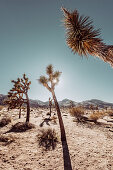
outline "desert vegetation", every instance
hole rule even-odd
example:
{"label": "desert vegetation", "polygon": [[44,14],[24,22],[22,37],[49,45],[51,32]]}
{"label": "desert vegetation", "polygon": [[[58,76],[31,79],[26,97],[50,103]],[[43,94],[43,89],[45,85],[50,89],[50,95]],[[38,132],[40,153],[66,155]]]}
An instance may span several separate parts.
{"label": "desert vegetation", "polygon": [[90,116],[90,119],[94,121],[96,124],[97,122],[97,120],[105,116],[106,114],[106,113],[102,111],[100,111],[102,112],[97,111],[93,112]]}
{"label": "desert vegetation", "polygon": [[[66,137],[65,130],[62,118],[61,113],[58,102],[56,97],[55,92],[54,90],[56,85],[58,84],[60,75],[61,75],[61,72],[57,71],[55,71],[54,72],[53,67],[50,63],[50,65],[48,65],[46,69],[46,74],[47,72],[48,77],[42,76],[40,76],[39,83],[40,83],[49,90],[52,94],[55,105],[55,109],[56,108],[59,121],[61,133],[61,139],[62,141],[66,141]],[[50,87],[49,85],[50,82]]]}
{"label": "desert vegetation", "polygon": [[49,129],[51,128],[47,129],[44,129],[40,130],[39,134],[37,136],[37,140],[39,144],[39,146],[43,147],[46,151],[47,150],[53,149],[54,150],[57,144],[58,140],[57,134],[56,133],[54,129]]}
{"label": "desert vegetation", "polygon": [[0,127],[6,126],[7,125],[10,123],[11,123],[11,117],[7,116],[2,118],[1,117],[0,123]]}
{"label": "desert vegetation", "polygon": [[[2,169],[9,169],[42,170],[58,170],[65,169],[63,170],[88,169],[100,169],[111,170],[113,163],[112,165],[113,131],[113,109],[101,109],[97,106],[90,105],[88,109],[81,106],[75,106],[73,101],[70,101],[70,105],[67,109],[65,107],[61,109],[55,93],[55,89],[60,80],[61,72],[59,71],[54,71],[53,65],[51,64],[46,67],[46,76],[39,76],[38,82],[46,88],[52,95],[52,99],[49,98],[49,108],[44,107],[32,108],[31,113],[30,112],[30,103],[28,93],[31,83],[25,73],[22,78],[17,78],[17,80],[12,80],[13,85],[12,89],[8,93],[8,98],[4,102],[8,106],[0,106],[0,158],[1,156],[0,163]],[[67,45],[71,48],[74,53],[78,53],[81,57],[83,55],[87,56],[88,54],[96,56],[109,63],[113,66],[113,46],[105,44],[99,36],[100,34],[99,30],[95,30],[89,17],[80,16],[77,10],[71,12],[64,8],[62,8],[64,15],[64,24],[67,31]],[[52,106],[52,100],[55,102]],[[19,120],[17,114],[19,111]],[[27,121],[23,121],[25,117]],[[88,123],[91,125],[89,129]],[[30,117],[32,122],[30,124]],[[100,124],[98,123],[99,119],[100,119]],[[19,122],[21,118],[22,122]]]}
{"label": "desert vegetation", "polygon": [[80,122],[83,120],[83,117],[85,113],[85,109],[83,107],[79,106],[80,107],[74,107],[69,110],[69,111],[71,115],[71,116],[76,117],[77,121]]}
{"label": "desert vegetation", "polygon": [[[68,162],[66,158],[67,156],[67,152],[66,145],[62,146],[62,142],[60,139],[60,131],[59,124],[53,124],[54,118],[56,122],[58,118],[53,114],[58,114],[53,107],[52,112],[51,118],[47,114],[49,109],[45,108],[32,108],[32,113],[31,120],[33,124],[24,122],[24,116],[26,116],[26,110],[23,110],[22,113],[21,122],[19,122],[18,113],[19,109],[15,109],[7,111],[8,110],[4,107],[2,111],[5,114],[12,115],[12,121],[8,124],[6,126],[0,127],[0,154],[1,158],[0,163],[3,169],[15,167],[15,169],[21,167],[36,169],[48,169],[52,168],[53,169],[57,168],[59,170],[64,168],[64,159],[65,161],[65,169]],[[68,150],[70,154],[71,164],[73,170],[75,166],[76,167],[82,169],[87,169],[88,165],[90,170],[91,165],[95,169],[99,169],[100,167],[104,169],[108,166],[112,167],[112,156],[111,158],[112,150],[112,122],[106,121],[105,123],[101,121],[101,126],[93,121],[89,127],[89,121],[85,125],[80,119],[80,123],[73,121],[79,114],[84,117],[85,115],[86,109],[81,108],[77,108],[71,108],[72,112],[70,115],[70,108],[61,108],[62,116],[63,120],[65,123],[65,127],[69,149]],[[96,110],[89,110],[88,117],[90,119],[90,115],[96,113]],[[109,163],[105,164],[106,158],[106,149],[108,149],[107,160],[109,160]],[[104,110],[98,110],[106,115],[110,118],[106,112],[105,108]],[[39,125],[45,120],[42,127]],[[83,159],[87,159],[86,163]],[[27,164],[24,164],[26,159]],[[106,145],[106,140],[107,142],[107,148]],[[80,163],[81,159],[83,162]],[[46,121],[48,117],[48,122]],[[23,158],[24,155],[25,160]]]}
{"label": "desert vegetation", "polygon": [[71,11],[67,10],[66,8],[62,8],[62,9],[64,16],[64,20],[63,20],[65,28],[66,28],[66,40],[67,44],[71,49],[74,53],[78,53],[81,56],[85,55],[87,58],[88,54],[89,54],[93,56],[96,56],[103,60],[104,62],[108,62],[112,67],[113,65],[113,45],[106,45],[100,37],[100,29],[94,29],[94,27],[92,24],[92,22],[88,16],[80,16],[77,10]]}
{"label": "desert vegetation", "polygon": [[29,102],[28,91],[30,88],[31,81],[29,81],[29,79],[25,76],[27,75],[23,74],[23,78],[18,78],[17,81],[13,80],[11,82],[13,83],[13,87],[8,93],[8,99],[7,99],[4,101],[7,105],[8,103],[8,109],[20,108],[19,109],[19,119],[21,116],[21,108],[24,103],[27,105],[27,109],[26,122],[29,122],[30,116],[30,106]]}

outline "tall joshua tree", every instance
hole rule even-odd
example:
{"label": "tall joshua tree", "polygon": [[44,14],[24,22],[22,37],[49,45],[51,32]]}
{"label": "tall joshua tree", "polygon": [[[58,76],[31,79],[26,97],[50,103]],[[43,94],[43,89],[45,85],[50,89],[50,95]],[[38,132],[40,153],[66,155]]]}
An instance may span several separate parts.
{"label": "tall joshua tree", "polygon": [[67,32],[66,33],[66,39],[67,45],[71,48],[74,53],[78,53],[81,56],[85,55],[87,57],[88,54],[99,57],[101,59],[105,62],[108,62],[113,68],[113,45],[106,45],[100,37],[100,30],[95,30],[93,25],[91,24],[93,23],[88,16],[80,16],[77,10],[75,10],[71,12],[68,10],[64,8],[62,8],[63,14],[64,14],[64,18],[63,22]]}
{"label": "tall joshua tree", "polygon": [[55,93],[54,89],[55,91],[55,86],[58,84],[60,75],[61,75],[61,72],[57,71],[55,71],[54,72],[53,67],[50,63],[50,65],[48,65],[46,69],[46,74],[47,72],[48,77],[42,76],[40,76],[39,83],[40,83],[48,89],[52,94],[55,105],[56,108],[59,121],[60,128],[61,132],[61,139],[62,141],[66,141],[66,137],[65,130],[61,114],[58,102],[56,97]]}
{"label": "tall joshua tree", "polygon": [[[18,107],[21,108],[21,107],[24,102],[27,106],[27,109],[26,122],[29,122],[30,116],[30,107],[28,95],[28,91],[30,88],[31,81],[29,81],[29,79],[25,76],[27,75],[23,74],[23,78],[18,78],[17,81],[12,80],[13,86],[13,87],[8,93],[8,100],[6,101],[8,105],[9,103],[9,108],[14,108]],[[20,114],[19,112],[19,118],[20,116],[21,112]]]}

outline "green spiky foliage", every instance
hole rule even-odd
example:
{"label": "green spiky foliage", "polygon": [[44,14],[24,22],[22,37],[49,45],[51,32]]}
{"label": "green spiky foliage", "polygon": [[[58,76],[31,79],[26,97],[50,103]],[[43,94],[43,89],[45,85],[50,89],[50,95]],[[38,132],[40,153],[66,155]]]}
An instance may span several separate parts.
{"label": "green spiky foliage", "polygon": [[67,10],[66,8],[62,8],[62,9],[64,16],[64,20],[63,20],[65,28],[66,28],[66,39],[67,45],[71,48],[74,53],[78,53],[80,56],[84,56],[83,55],[87,57],[88,55],[89,54],[93,56],[96,56],[103,60],[105,62],[111,63],[110,64],[112,67],[113,65],[113,45],[106,45],[100,37],[100,29],[95,30],[93,25],[92,25],[93,23],[88,16],[80,16],[77,10],[71,11]]}
{"label": "green spiky foliage", "polygon": [[30,114],[30,108],[28,95],[28,91],[30,88],[31,81],[29,81],[29,79],[25,76],[27,75],[23,74],[23,78],[18,78],[15,82],[15,80],[10,81],[13,83],[13,87],[8,93],[8,99],[4,102],[6,103],[10,106],[8,107],[9,109],[20,108],[19,117],[20,119],[21,113],[21,106],[25,103],[27,105],[27,109],[26,122],[29,122]]}
{"label": "green spiky foliage", "polygon": [[40,76],[39,81],[38,79],[39,83],[40,83],[49,90],[52,94],[55,105],[56,108],[59,121],[61,133],[61,139],[62,141],[66,141],[66,138],[64,126],[62,118],[61,113],[58,102],[57,103],[57,99],[55,93],[54,89],[55,91],[55,86],[58,84],[60,75],[61,75],[61,72],[57,71],[54,71],[53,67],[51,64],[47,66],[46,71],[47,77],[43,76]]}

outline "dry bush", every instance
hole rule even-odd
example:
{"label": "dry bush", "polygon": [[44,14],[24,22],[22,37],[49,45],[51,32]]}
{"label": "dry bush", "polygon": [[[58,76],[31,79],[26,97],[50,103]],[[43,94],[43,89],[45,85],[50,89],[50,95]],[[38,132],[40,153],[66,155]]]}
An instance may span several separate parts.
{"label": "dry bush", "polygon": [[84,108],[82,107],[73,107],[75,108],[71,108],[69,111],[71,115],[71,116],[76,117],[77,121],[80,122],[82,121],[83,116],[85,112]]}
{"label": "dry bush", "polygon": [[110,116],[113,116],[113,110],[111,109],[109,110],[107,110],[107,114]]}
{"label": "dry bush", "polygon": [[0,121],[0,127],[2,127],[10,123],[11,123],[11,118],[9,117],[3,117]]}
{"label": "dry bush", "polygon": [[58,141],[57,135],[54,129],[43,129],[43,131],[42,129],[38,135],[37,134],[37,138],[39,145],[40,146],[44,148],[42,149],[48,150],[53,149],[51,150],[55,149],[56,146]]}
{"label": "dry bush", "polygon": [[2,134],[0,136],[0,142],[5,143],[5,145],[7,145],[15,141],[14,137],[11,135],[7,136]]}
{"label": "dry bush", "polygon": [[57,124],[57,117],[56,116],[52,116],[51,118],[51,122],[52,120],[54,124]]}
{"label": "dry bush", "polygon": [[27,123],[25,122],[19,122],[17,123],[11,127],[10,131],[13,132],[25,132],[25,131],[36,127],[32,124],[28,122]]}
{"label": "dry bush", "polygon": [[90,115],[90,119],[94,121],[96,124],[97,122],[97,120],[105,116],[106,114],[106,112],[104,111],[98,112],[100,111],[96,111],[94,112]]}
{"label": "dry bush", "polygon": [[5,107],[1,105],[0,105],[0,111]]}

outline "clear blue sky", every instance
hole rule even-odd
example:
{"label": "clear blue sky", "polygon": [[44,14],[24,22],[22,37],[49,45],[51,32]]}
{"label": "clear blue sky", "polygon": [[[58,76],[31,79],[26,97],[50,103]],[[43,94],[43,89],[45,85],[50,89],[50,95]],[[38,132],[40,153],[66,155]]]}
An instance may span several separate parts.
{"label": "clear blue sky", "polygon": [[58,100],[63,100],[61,99],[68,98],[76,101],[80,101],[97,98],[98,99],[110,102],[113,102],[113,70],[109,64],[105,63],[99,59],[91,56],[90,55],[88,60],[85,58],[81,58],[76,54],[75,56],[67,46],[65,40],[65,30],[61,22],[62,18],[62,13],[60,9],[62,5],[67,8],[72,10],[76,8],[80,14],[89,15],[93,20],[96,28],[101,28],[101,34],[103,39],[105,43],[109,44],[113,44],[113,0],[46,0],[0,0],[0,93],[5,94],[9,91],[12,86],[11,79],[17,79],[18,76],[21,77],[23,73],[26,73],[32,83],[31,88],[29,92],[29,97],[33,99],[39,99],[44,101],[48,100],[50,95],[48,91],[36,81],[41,75],[45,74],[45,69],[48,64],[53,64],[56,70],[62,71],[62,73],[59,84],[56,88],[56,93]]}

